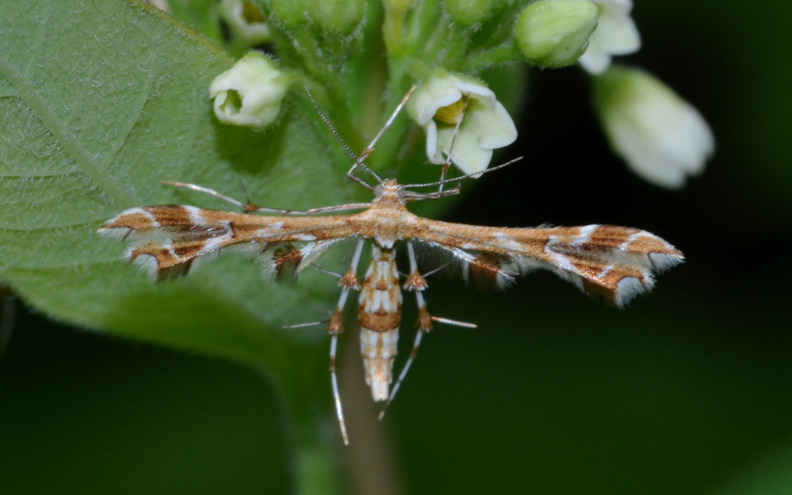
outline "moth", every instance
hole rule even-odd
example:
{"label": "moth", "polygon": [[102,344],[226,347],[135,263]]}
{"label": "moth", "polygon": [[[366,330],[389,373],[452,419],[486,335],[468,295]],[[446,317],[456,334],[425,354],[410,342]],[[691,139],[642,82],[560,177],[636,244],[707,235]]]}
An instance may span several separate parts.
{"label": "moth", "polygon": [[[348,441],[335,370],[337,339],[343,328],[342,313],[351,292],[358,291],[360,346],[368,386],[375,401],[386,401],[380,417],[395,396],[414,359],[423,336],[438,322],[470,327],[475,325],[430,315],[424,296],[428,273],[420,272],[416,254],[417,246],[444,252],[466,274],[482,276],[505,288],[518,276],[539,269],[552,271],[586,293],[597,293],[620,307],[636,296],[652,290],[655,275],[685,260],[682,253],[660,237],[639,229],[608,225],[568,227],[511,228],[470,225],[433,220],[414,215],[405,207],[412,202],[459,194],[461,177],[444,178],[451,161],[452,149],[437,183],[401,185],[394,179],[382,179],[363,163],[410,97],[410,90],[363,153],[356,157],[346,176],[374,193],[370,202],[316,208],[304,211],[280,210],[241,202],[213,190],[193,184],[173,182],[167,184],[213,195],[242,208],[242,213],[204,209],[185,205],[145,206],[125,210],[97,229],[100,234],[116,237],[129,244],[124,256],[159,281],[187,274],[194,260],[236,249],[257,257],[266,267],[265,271],[297,274],[312,264],[332,245],[345,239],[357,239],[347,272],[339,275],[340,295],[329,319],[325,322],[330,338],[330,378],[336,413],[344,443]],[[404,291],[414,294],[419,316],[412,350],[391,390]],[[403,278],[397,267],[397,247],[406,246],[408,268]],[[357,274],[365,242],[371,244],[370,260],[362,278]],[[355,173],[363,169],[376,182],[373,186]],[[363,210],[356,213],[337,214],[349,210]],[[334,133],[326,117],[318,112]],[[443,188],[453,182],[455,188]]]}

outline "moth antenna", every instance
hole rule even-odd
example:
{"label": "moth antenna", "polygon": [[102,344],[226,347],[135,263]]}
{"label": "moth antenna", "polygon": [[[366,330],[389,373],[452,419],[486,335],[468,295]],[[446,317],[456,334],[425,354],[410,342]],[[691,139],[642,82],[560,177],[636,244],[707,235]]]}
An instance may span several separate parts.
{"label": "moth antenna", "polygon": [[304,88],[311,103],[320,118],[331,132],[338,142],[352,159],[356,161],[359,159],[358,155],[353,152],[340,136],[332,124],[320,109],[312,94],[306,85]]}
{"label": "moth antenna", "polygon": [[459,190],[450,190],[442,191],[442,190],[426,193],[419,193],[407,190],[409,188],[432,187],[447,183],[456,182],[475,176],[480,176],[509,166],[525,158],[521,156],[504,163],[487,169],[481,172],[477,172],[464,175],[450,179],[444,179],[440,181],[425,183],[403,185],[406,194],[405,201],[414,201],[428,199],[433,199],[458,194]]}
{"label": "moth antenna", "polygon": [[374,187],[352,173],[358,166],[362,168],[371,175],[381,184],[383,180],[369,168],[362,163],[371,151],[370,149],[365,150],[361,157],[354,153],[343,140],[327,117],[321,111],[307,86],[303,86],[315,110],[321,119],[347,153],[354,161],[352,168],[347,172],[347,176],[367,189],[373,191]]}

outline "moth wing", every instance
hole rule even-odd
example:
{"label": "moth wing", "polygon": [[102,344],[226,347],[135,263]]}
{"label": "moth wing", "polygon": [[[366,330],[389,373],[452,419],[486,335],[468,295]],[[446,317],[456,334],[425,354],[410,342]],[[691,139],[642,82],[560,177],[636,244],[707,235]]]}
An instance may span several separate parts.
{"label": "moth wing", "polygon": [[469,250],[433,242],[424,241],[415,243],[419,250],[419,259],[424,267],[424,275],[440,271],[462,276],[464,280],[472,280],[477,285],[483,288],[489,288],[494,287],[500,289],[506,288],[513,284],[519,274],[519,267],[514,256],[492,252]]}
{"label": "moth wing", "polygon": [[302,225],[307,225],[310,218],[271,217],[201,209],[190,206],[163,205],[128,209],[108,221],[98,229],[99,234],[120,239],[128,244],[124,258],[139,267],[156,280],[166,280],[186,275],[197,263],[213,259],[222,252],[240,252],[256,258],[262,266],[265,273],[274,273],[279,276],[289,271],[295,275],[312,262],[340,237],[317,240],[316,236],[306,232]]}
{"label": "moth wing", "polygon": [[617,306],[623,306],[636,296],[652,290],[655,275],[684,261],[684,255],[667,242],[648,232],[639,229],[606,225],[591,225],[580,227],[503,228],[493,227],[480,227],[442,222],[427,221],[422,236],[426,241],[443,247],[468,266],[488,271],[507,284],[518,274],[525,274],[538,269],[549,270],[573,284],[586,293],[600,295]]}

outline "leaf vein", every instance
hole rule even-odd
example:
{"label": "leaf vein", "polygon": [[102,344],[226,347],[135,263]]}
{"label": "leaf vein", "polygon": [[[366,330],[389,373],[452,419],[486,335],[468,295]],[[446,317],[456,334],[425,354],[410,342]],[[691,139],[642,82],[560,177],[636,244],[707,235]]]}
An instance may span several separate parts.
{"label": "leaf vein", "polygon": [[[118,155],[132,134],[133,127],[139,122],[147,101],[152,94],[152,90],[154,78],[154,71],[149,71],[139,98],[136,104],[136,110],[134,118],[130,112],[126,128],[120,133],[115,143],[108,143],[108,150],[101,168],[105,170],[109,169],[109,165]],[[110,149],[112,145],[116,149]]]}
{"label": "leaf vein", "polygon": [[0,72],[17,90],[17,95],[34,113],[51,134],[62,144],[64,150],[71,155],[84,174],[97,184],[104,194],[120,205],[131,205],[132,199],[118,182],[102,171],[96,162],[87,151],[74,137],[67,126],[51,111],[46,102],[21,75],[16,72],[6,58],[0,57]]}

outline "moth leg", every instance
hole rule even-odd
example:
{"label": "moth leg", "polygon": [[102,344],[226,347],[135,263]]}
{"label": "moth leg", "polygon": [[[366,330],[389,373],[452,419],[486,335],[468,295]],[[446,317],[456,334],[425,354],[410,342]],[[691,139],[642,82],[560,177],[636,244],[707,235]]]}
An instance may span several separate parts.
{"label": "moth leg", "polygon": [[[456,121],[454,131],[448,153],[446,156],[446,161],[443,165],[437,193],[443,193],[443,187],[446,183],[446,175],[450,167],[451,163],[454,146],[458,135],[461,124],[463,120],[470,101],[470,95],[468,92],[465,97],[461,111]],[[453,195],[460,193],[461,185],[461,181],[457,181],[455,187],[446,193]]]}
{"label": "moth leg", "polygon": [[308,266],[310,267],[337,279],[341,279],[342,278],[342,274],[326,269],[314,263],[313,263]]}
{"label": "moth leg", "polygon": [[359,183],[373,192],[373,187],[355,175],[355,170],[359,167],[363,169],[377,180],[379,184],[382,184],[382,179],[372,170],[363,163],[368,156],[372,153],[376,144],[383,134],[391,125],[418,86],[413,85],[408,91],[396,107],[389,118],[371,142],[355,161],[347,173],[347,177],[354,181]]}
{"label": "moth leg", "polygon": [[335,212],[353,209],[364,209],[370,207],[372,203],[354,203],[324,207],[314,208],[306,210],[296,210],[262,207],[249,201],[244,203],[213,189],[202,186],[196,184],[172,181],[162,180],[162,184],[174,187],[181,188],[203,193],[217,198],[239,207],[246,213],[260,212],[284,215],[309,215],[319,213],[324,213]]}
{"label": "moth leg", "polygon": [[168,186],[186,189],[207,194],[239,207],[245,212],[259,211],[284,214],[289,211],[287,210],[264,208],[249,201],[245,203],[210,188],[191,183],[163,180],[161,183]]}
{"label": "moth leg", "polygon": [[337,378],[336,369],[336,355],[338,335],[343,332],[343,323],[342,321],[343,311],[350,289],[359,289],[356,273],[364,242],[362,238],[357,244],[347,273],[340,278],[339,283],[342,287],[342,291],[335,309],[328,323],[328,332],[331,336],[331,340],[329,360],[329,369],[331,377],[331,384],[338,422],[344,444],[348,445],[349,441],[344,419]]}
{"label": "moth leg", "polygon": [[336,410],[337,417],[344,445],[349,445],[349,441],[344,419],[338,384],[335,367],[337,343],[337,333],[331,334],[330,357],[331,386]]}
{"label": "moth leg", "polygon": [[465,328],[469,328],[473,329],[478,327],[477,324],[473,323],[456,320],[451,319],[442,317],[431,316],[431,320],[441,323],[460,327]]}
{"label": "moth leg", "polygon": [[324,321],[319,321],[307,322],[295,324],[285,325],[280,328],[284,329],[290,329],[303,328],[305,327],[323,325],[329,323],[329,320],[322,320]]}
{"label": "moth leg", "polygon": [[380,421],[384,416],[386,410],[394,399],[416,356],[422,339],[423,334],[429,332],[432,328],[432,323],[433,317],[431,317],[426,307],[426,303],[422,292],[428,285],[424,277],[419,273],[413,246],[411,242],[407,242],[408,255],[410,266],[410,272],[404,284],[404,289],[415,293],[419,315],[418,320],[418,328],[410,355],[404,365],[392,390],[379,415]]}

